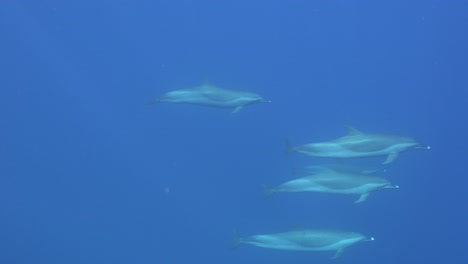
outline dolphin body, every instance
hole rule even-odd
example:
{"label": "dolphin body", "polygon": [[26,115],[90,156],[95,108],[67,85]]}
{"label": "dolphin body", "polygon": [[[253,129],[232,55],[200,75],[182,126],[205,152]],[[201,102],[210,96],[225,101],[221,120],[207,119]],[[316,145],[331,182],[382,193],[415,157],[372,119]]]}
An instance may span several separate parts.
{"label": "dolphin body", "polygon": [[366,200],[372,191],[388,188],[399,188],[399,186],[391,184],[388,180],[368,174],[363,173],[334,171],[330,169],[325,169],[317,174],[292,180],[284,183],[272,189],[265,186],[265,192],[264,196],[267,197],[276,192],[319,192],[326,193],[349,194],[361,195],[354,203],[360,203]]}
{"label": "dolphin body", "polygon": [[232,113],[236,113],[243,109],[247,105],[263,102],[270,102],[259,95],[253,93],[242,91],[224,89],[210,84],[204,84],[194,88],[177,90],[171,91],[164,94],[159,98],[155,98],[152,103],[164,102],[173,103],[179,103],[190,104],[222,108],[229,108],[233,109]]}
{"label": "dolphin body", "polygon": [[334,140],[323,142],[307,144],[295,147],[290,147],[289,150],[311,156],[318,157],[345,158],[370,157],[383,156],[387,156],[387,159],[382,164],[388,164],[395,160],[400,152],[413,149],[430,149],[430,146],[422,145],[412,138],[394,135],[376,134],[369,134],[363,133],[351,127],[348,127],[349,133],[345,136]]}
{"label": "dolphin body", "polygon": [[312,174],[316,174],[325,170],[329,169],[337,171],[346,172],[352,172],[368,174],[375,174],[381,172],[386,172],[386,170],[385,169],[381,169],[364,167],[353,165],[337,163],[331,163],[333,164],[315,165],[309,165],[301,168],[297,168],[293,171],[298,173],[311,175]]}
{"label": "dolphin body", "polygon": [[275,249],[280,250],[313,251],[335,251],[333,258],[337,258],[341,256],[345,248],[362,241],[371,241],[375,239],[372,237],[367,237],[359,233],[333,230],[319,230],[306,229],[301,230],[272,234],[260,235],[255,235],[243,238],[239,238],[236,234],[233,244],[233,247],[237,247],[240,243],[250,244],[258,247]]}

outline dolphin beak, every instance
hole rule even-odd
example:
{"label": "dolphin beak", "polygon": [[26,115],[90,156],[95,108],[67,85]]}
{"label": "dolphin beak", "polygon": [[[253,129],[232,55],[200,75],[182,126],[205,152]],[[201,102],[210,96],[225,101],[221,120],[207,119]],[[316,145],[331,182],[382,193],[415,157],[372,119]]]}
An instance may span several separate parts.
{"label": "dolphin beak", "polygon": [[432,148],[428,145],[421,145],[423,144],[420,145],[415,148],[420,149],[428,149],[428,150]]}

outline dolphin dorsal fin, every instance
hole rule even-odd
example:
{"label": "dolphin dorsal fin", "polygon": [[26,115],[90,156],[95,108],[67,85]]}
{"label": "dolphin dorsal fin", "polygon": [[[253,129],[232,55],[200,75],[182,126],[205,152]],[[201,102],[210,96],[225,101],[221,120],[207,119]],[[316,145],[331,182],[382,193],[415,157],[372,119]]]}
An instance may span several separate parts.
{"label": "dolphin dorsal fin", "polygon": [[359,135],[363,134],[362,132],[358,130],[351,126],[346,126],[346,127],[348,131],[348,135],[351,136],[355,135]]}
{"label": "dolphin dorsal fin", "polygon": [[202,84],[203,85],[208,85],[206,86],[212,85],[212,83],[208,78],[204,78]]}
{"label": "dolphin dorsal fin", "polygon": [[210,92],[217,89],[214,84],[207,79],[204,79],[204,80],[201,85],[196,88],[197,89],[200,91],[205,92]]}
{"label": "dolphin dorsal fin", "polygon": [[302,225],[298,223],[294,223],[293,226],[293,230],[298,231],[303,231],[307,229]]}
{"label": "dolphin dorsal fin", "polygon": [[207,77],[203,78],[203,79],[200,86],[198,87],[203,87],[203,89],[209,89],[213,87],[214,87],[214,86],[213,82],[208,78]]}

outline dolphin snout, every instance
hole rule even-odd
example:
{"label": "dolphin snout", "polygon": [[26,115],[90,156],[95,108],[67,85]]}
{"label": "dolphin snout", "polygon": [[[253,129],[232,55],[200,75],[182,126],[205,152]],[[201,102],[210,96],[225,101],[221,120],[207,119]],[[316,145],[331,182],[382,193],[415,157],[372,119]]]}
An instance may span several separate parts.
{"label": "dolphin snout", "polygon": [[428,150],[432,148],[428,145],[425,145],[421,144],[419,145],[414,148],[419,149],[427,149]]}

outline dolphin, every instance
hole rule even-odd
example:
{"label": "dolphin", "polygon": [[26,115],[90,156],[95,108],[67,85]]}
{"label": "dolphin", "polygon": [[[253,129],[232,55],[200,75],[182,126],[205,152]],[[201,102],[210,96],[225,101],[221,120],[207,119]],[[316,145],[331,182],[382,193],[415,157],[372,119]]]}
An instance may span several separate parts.
{"label": "dolphin", "polygon": [[413,149],[430,149],[430,146],[420,144],[414,139],[407,137],[394,135],[376,134],[367,134],[359,131],[351,127],[348,127],[348,134],[340,138],[334,140],[316,143],[307,144],[294,147],[289,147],[289,150],[311,156],[318,157],[347,158],[367,157],[386,156],[388,157],[382,164],[388,164],[395,160],[400,152]]}
{"label": "dolphin", "polygon": [[304,174],[316,174],[327,169],[329,169],[337,171],[348,172],[352,172],[368,174],[375,174],[380,172],[384,172],[385,174],[386,170],[385,169],[369,168],[353,165],[338,163],[330,163],[332,164],[316,165],[310,165],[300,168],[296,168],[295,167],[294,172]]}
{"label": "dolphin", "polygon": [[349,194],[361,195],[354,203],[361,203],[367,199],[372,191],[388,188],[399,188],[399,186],[391,184],[389,181],[383,178],[364,173],[336,171],[329,169],[323,169],[320,173],[310,176],[303,177],[286,182],[276,187],[271,189],[266,186],[264,196],[267,197],[276,192],[319,192],[326,193]]}
{"label": "dolphin", "polygon": [[222,108],[229,108],[233,109],[232,113],[236,113],[243,109],[247,105],[263,102],[271,102],[258,95],[250,92],[225,89],[206,83],[194,88],[193,88],[170,91],[162,95],[161,97],[153,99],[151,103],[157,103],[161,102],[190,104]]}
{"label": "dolphin", "polygon": [[257,235],[241,238],[235,233],[235,237],[233,243],[233,248],[236,248],[240,243],[250,244],[258,247],[282,250],[311,251],[335,251],[333,259],[340,257],[344,251],[344,249],[356,243],[364,241],[371,241],[375,238],[365,236],[359,233],[334,230],[322,230],[304,229],[293,231],[273,234]]}

